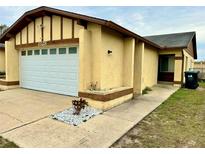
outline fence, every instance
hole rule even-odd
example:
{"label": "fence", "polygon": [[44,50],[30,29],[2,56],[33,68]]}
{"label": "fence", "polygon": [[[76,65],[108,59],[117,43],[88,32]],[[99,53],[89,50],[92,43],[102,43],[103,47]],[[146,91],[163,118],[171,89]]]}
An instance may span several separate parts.
{"label": "fence", "polygon": [[198,78],[204,80],[205,80],[205,68],[193,68],[194,71],[199,71],[199,73]]}

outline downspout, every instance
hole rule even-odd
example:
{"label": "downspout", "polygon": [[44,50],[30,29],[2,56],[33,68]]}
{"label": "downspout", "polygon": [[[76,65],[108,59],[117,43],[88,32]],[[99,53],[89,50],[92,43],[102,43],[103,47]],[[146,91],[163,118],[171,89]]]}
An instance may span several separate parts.
{"label": "downspout", "polygon": [[183,86],[184,72],[184,53],[182,48],[182,67],[181,71],[182,69],[181,74],[181,88]]}

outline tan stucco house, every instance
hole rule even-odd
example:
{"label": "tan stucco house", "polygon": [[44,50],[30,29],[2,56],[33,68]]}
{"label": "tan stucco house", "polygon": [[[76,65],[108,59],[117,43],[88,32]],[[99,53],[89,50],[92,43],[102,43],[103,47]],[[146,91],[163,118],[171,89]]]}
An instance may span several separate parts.
{"label": "tan stucco house", "polygon": [[183,72],[191,67],[193,62],[197,57],[195,32],[173,34],[143,37],[136,34],[113,22],[88,16],[46,7],[41,7],[27,12],[16,21],[0,38],[0,42],[5,44],[5,65],[6,77],[0,81],[3,88],[13,87],[17,85],[24,88],[86,98],[90,105],[106,110],[123,102],[130,99],[135,95],[141,94],[144,87],[151,87],[161,81],[165,81],[180,86],[184,81]]}

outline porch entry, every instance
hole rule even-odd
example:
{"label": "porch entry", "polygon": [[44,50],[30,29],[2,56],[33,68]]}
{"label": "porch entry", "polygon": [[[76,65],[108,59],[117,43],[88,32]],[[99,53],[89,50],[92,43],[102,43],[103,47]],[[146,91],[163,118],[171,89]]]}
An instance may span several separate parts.
{"label": "porch entry", "polygon": [[158,76],[158,81],[160,81],[173,82],[174,80],[174,59],[175,55],[159,55],[159,61]]}

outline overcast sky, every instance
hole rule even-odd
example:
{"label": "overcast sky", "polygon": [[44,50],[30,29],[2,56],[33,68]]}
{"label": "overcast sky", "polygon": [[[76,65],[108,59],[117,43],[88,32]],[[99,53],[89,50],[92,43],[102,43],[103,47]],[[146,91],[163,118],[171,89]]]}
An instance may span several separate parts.
{"label": "overcast sky", "polygon": [[[162,34],[180,32],[192,31],[196,31],[197,37],[198,60],[205,60],[205,7],[143,7],[139,6],[135,7],[86,7],[56,6],[53,7],[74,12],[88,15],[105,19],[113,21],[138,34],[143,36],[148,35]],[[0,8],[0,23],[5,24],[9,26],[13,24],[24,12],[37,7],[33,6],[12,7],[10,6],[6,7],[2,6]]]}

